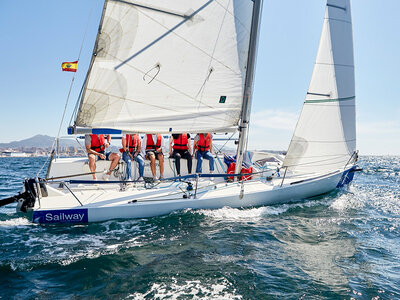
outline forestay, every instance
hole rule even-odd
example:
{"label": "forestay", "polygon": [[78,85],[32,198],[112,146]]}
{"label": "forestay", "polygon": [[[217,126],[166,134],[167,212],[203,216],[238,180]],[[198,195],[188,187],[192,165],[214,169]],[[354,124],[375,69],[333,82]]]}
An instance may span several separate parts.
{"label": "forestay", "polygon": [[249,41],[253,4],[253,0],[153,0],[149,1],[119,0],[106,0],[101,26],[95,47],[94,54],[75,122],[75,126],[94,128],[108,128],[143,133],[231,131],[236,129],[240,116],[249,47]]}
{"label": "forestay", "polygon": [[350,0],[328,0],[318,52],[311,80],[301,114],[292,139],[283,165],[293,172],[306,173],[312,172],[321,173],[327,173],[343,168],[352,156],[356,148],[355,107],[355,93],[353,45]]}

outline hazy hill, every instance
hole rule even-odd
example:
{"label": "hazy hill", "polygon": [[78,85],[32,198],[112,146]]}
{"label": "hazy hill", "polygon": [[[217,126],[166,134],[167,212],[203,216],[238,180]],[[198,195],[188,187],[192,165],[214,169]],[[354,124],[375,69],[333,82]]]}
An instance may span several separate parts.
{"label": "hazy hill", "polygon": [[[38,134],[32,137],[18,141],[8,142],[10,143],[0,143],[0,148],[17,148],[24,147],[28,148],[32,147],[41,148],[47,148],[52,146],[55,138],[50,136]],[[76,146],[77,142],[71,139],[66,139],[68,140],[61,140],[60,143],[61,146]]]}

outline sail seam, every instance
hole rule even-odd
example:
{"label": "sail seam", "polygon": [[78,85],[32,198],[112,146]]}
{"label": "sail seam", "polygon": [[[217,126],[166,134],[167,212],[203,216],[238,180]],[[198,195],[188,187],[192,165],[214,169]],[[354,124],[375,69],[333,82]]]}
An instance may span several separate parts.
{"label": "sail seam", "polygon": [[188,16],[186,15],[171,11],[169,11],[159,8],[136,3],[122,0],[111,0],[111,1],[119,3],[121,3],[138,7],[154,11],[171,15],[178,17],[184,18],[188,18]]}
{"label": "sail seam", "polygon": [[324,18],[326,19],[324,20],[335,21],[351,24],[352,26],[352,23],[348,21],[334,18],[327,17],[329,18]]}
{"label": "sail seam", "polygon": [[[150,107],[154,107],[160,109],[166,110],[178,113],[179,112],[181,111],[177,110],[174,110],[169,107],[164,107],[148,104],[148,103],[123,97],[113,95],[102,92],[92,89],[88,88],[89,91],[105,95],[115,98],[123,99],[123,100],[137,103],[150,106]],[[219,118],[208,114],[207,116],[214,119],[219,120],[225,120],[225,118]],[[216,110],[221,111],[217,108],[211,107],[208,108],[213,108]],[[106,107],[101,110],[99,110],[100,112],[108,108]],[[226,111],[227,109],[226,107],[223,111]]]}
{"label": "sail seam", "polygon": [[315,62],[315,64],[324,65],[334,66],[338,66],[349,67],[354,68],[354,65],[338,64],[334,63],[334,64],[329,63]]}
{"label": "sail seam", "polygon": [[355,98],[355,96],[350,97],[341,98],[333,99],[328,99],[312,100],[305,100],[304,104],[305,103],[318,103],[335,102],[347,101],[354,100]]}
{"label": "sail seam", "polygon": [[[291,167],[296,167],[300,166],[305,167],[309,166],[310,167],[322,166],[333,165],[338,164],[342,162],[346,162],[347,160],[348,159],[343,160],[343,159],[332,162],[327,162],[332,160],[334,159],[326,159],[328,160],[323,160],[311,162],[307,162],[300,164],[286,165],[286,164],[283,166],[288,168]],[[346,155],[342,157],[347,157],[351,155]],[[324,163],[325,162],[327,163]]]}
{"label": "sail seam", "polygon": [[298,143],[344,143],[354,141],[356,141],[356,139],[347,140],[339,141],[314,141],[306,140],[308,141],[294,139],[292,140]]}
{"label": "sail seam", "polygon": [[353,104],[339,104],[335,105],[335,103],[342,103],[339,101],[335,102],[331,102],[331,104],[317,103],[306,103],[308,107],[309,106],[319,106],[317,107],[323,106],[327,107],[336,108],[340,106],[341,108],[346,107],[354,107],[357,105]]}

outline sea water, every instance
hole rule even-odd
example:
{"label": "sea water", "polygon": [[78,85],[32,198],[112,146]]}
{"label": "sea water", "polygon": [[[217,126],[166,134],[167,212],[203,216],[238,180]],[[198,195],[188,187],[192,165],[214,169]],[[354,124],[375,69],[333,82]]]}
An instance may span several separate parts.
{"label": "sea water", "polygon": [[[16,214],[14,204],[0,208],[0,299],[256,299],[400,299],[400,157],[388,156],[361,157],[360,165],[364,170],[356,174],[354,182],[349,188],[295,204],[241,209],[224,208],[216,210],[180,211],[165,216],[135,220],[121,220],[71,226],[43,226],[30,223],[27,219]],[[35,176],[46,158],[0,158],[0,198],[11,196],[20,191],[24,177]]]}

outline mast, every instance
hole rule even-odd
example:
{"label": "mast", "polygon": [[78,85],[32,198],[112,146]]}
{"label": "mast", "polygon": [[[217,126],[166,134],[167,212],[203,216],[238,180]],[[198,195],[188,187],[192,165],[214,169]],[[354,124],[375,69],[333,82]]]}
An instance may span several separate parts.
{"label": "mast", "polygon": [[236,174],[240,173],[243,160],[243,156],[245,151],[247,147],[248,131],[250,116],[251,103],[252,97],[254,76],[255,70],[255,64],[257,52],[257,46],[259,29],[260,19],[261,19],[262,3],[263,0],[253,0],[254,2],[252,17],[251,31],[250,35],[247,71],[244,90],[243,97],[243,101],[240,122],[238,129],[239,131],[239,139],[236,158],[236,165],[235,172]]}

